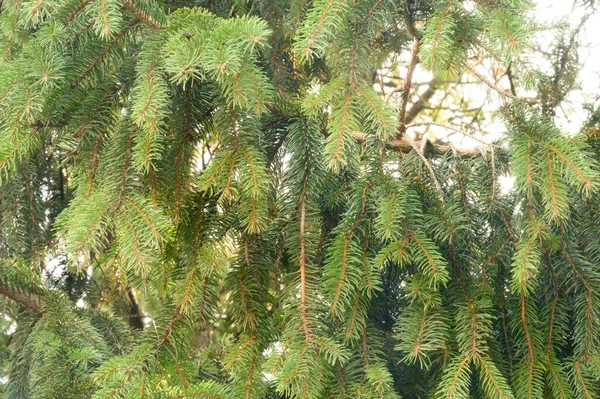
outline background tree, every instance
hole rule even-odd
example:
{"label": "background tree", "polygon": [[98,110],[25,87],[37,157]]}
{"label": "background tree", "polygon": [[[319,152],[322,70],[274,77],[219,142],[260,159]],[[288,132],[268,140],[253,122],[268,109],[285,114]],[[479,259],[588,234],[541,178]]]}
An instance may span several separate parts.
{"label": "background tree", "polygon": [[[553,116],[577,81],[579,33],[596,8],[593,1],[576,3],[584,16],[580,24],[543,26],[534,20],[530,1],[258,0],[181,1],[129,0],[4,0],[1,4],[0,137],[0,292],[3,296],[1,386],[7,398],[213,398],[596,398],[600,380],[600,181],[597,110],[590,106],[590,120],[579,135],[565,134],[557,127]],[[500,183],[505,176],[516,179],[513,188]],[[478,145],[460,145],[456,136]]]}

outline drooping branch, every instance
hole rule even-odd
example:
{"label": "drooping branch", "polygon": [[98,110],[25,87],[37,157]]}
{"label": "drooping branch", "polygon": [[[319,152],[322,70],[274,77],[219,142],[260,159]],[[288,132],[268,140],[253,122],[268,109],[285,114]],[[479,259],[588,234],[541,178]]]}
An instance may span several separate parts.
{"label": "drooping branch", "polygon": [[120,31],[112,41],[108,43],[92,61],[86,70],[76,79],[71,83],[71,87],[76,88],[94,69],[102,60],[106,55],[126,34],[130,29],[138,24],[139,20],[134,20],[127,26]]}
{"label": "drooping branch", "polygon": [[433,167],[429,161],[425,156],[423,150],[426,145],[427,141],[427,136],[423,136],[421,148],[418,148],[413,141],[409,141],[409,143],[422,161],[429,173],[433,183],[436,189],[440,195],[440,199],[443,203],[443,190],[439,182],[436,177]]}
{"label": "drooping branch", "polygon": [[300,209],[300,254],[299,258],[300,280],[300,311],[302,323],[302,329],[303,327],[306,343],[310,342],[310,332],[307,308],[307,298],[306,287],[307,283],[306,262],[305,233],[306,205],[306,200],[304,195],[301,200]]}
{"label": "drooping branch", "polygon": [[38,294],[29,292],[21,288],[14,284],[2,273],[0,276],[0,294],[12,300],[18,304],[31,310],[39,315],[43,314],[43,298]]}

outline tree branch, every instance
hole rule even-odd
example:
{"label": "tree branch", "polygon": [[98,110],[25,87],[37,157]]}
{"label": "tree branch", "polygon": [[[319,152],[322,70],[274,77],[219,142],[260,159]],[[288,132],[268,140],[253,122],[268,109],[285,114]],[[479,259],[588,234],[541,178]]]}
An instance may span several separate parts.
{"label": "tree branch", "polygon": [[31,310],[40,316],[43,312],[43,300],[41,296],[37,294],[28,292],[25,290],[18,287],[9,280],[6,275],[2,274],[0,277],[0,294],[12,300],[18,304]]}
{"label": "tree branch", "polygon": [[406,113],[404,123],[407,124],[411,123],[418,115],[427,105],[429,101],[437,91],[437,79],[433,78],[428,84],[427,89],[423,92],[419,98],[411,107]]}
{"label": "tree branch", "polygon": [[[458,149],[449,145],[435,144],[428,140],[426,144],[426,148],[428,153],[439,155],[444,154],[450,151],[456,152],[457,154],[462,155],[476,157],[481,155],[481,152],[479,148],[460,148]],[[393,151],[400,153],[409,153],[415,149],[409,140],[402,138],[393,138],[395,139],[390,139],[385,142],[386,147]],[[359,142],[364,142],[371,136],[362,132],[354,131],[356,132],[352,132],[353,137]]]}
{"label": "tree branch", "polygon": [[132,0],[121,0],[121,2],[126,10],[127,10],[132,14],[140,21],[145,24],[154,29],[161,29],[162,25],[161,23],[148,14],[145,10],[141,9],[134,4]]}
{"label": "tree branch", "polygon": [[96,66],[112,48],[117,42],[121,40],[130,29],[138,24],[139,20],[135,19],[137,20],[132,21],[129,25],[121,30],[112,41],[107,44],[100,52],[97,57],[93,60],[87,69],[76,79],[71,83],[71,87],[75,88],[93,71]]}
{"label": "tree branch", "polygon": [[469,65],[466,65],[467,70],[469,71],[484,83],[498,93],[503,96],[526,104],[532,105],[537,103],[539,99],[533,98],[526,98],[515,96],[511,92],[500,87],[485,76],[477,71],[476,71],[474,67]]}
{"label": "tree branch", "polygon": [[424,150],[426,145],[428,141],[426,134],[422,139],[421,148],[418,148],[414,142],[409,140],[409,143],[414,150],[422,161],[428,170],[431,178],[436,189],[440,194],[440,201],[444,202],[443,190],[440,184],[435,175],[435,172],[431,164],[424,155]]}
{"label": "tree branch", "polygon": [[412,84],[412,79],[416,66],[418,63],[418,54],[420,42],[420,38],[415,38],[413,42],[412,54],[404,86],[402,93],[400,111],[399,119],[400,121],[399,138],[403,136],[406,131],[406,111],[408,102],[410,95],[410,91]]}

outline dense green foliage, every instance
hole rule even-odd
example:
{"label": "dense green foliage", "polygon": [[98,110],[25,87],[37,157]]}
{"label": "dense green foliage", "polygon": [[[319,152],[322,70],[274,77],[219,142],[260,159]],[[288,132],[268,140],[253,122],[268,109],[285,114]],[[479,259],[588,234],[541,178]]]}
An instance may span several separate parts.
{"label": "dense green foliage", "polygon": [[[554,111],[575,83],[577,32],[565,27],[541,27],[532,18],[529,1],[387,0],[198,0],[2,0],[0,8],[0,291],[2,298],[0,370],[3,392],[9,399],[226,398],[392,398],[589,399],[598,397],[600,376],[600,176],[597,121],[593,116],[582,135],[567,135],[554,125]],[[473,78],[487,88],[506,132],[495,142],[474,151],[413,139],[408,130],[429,122],[471,136],[489,115],[470,112],[453,85]],[[458,128],[422,102],[427,90],[442,90],[453,97],[470,124]],[[557,31],[547,72],[532,63],[536,30]],[[418,65],[435,76],[425,93],[410,82]],[[402,85],[391,89],[380,80],[384,71],[402,71]],[[501,186],[500,176],[515,176],[514,188]],[[593,13],[593,3],[578,5]]]}

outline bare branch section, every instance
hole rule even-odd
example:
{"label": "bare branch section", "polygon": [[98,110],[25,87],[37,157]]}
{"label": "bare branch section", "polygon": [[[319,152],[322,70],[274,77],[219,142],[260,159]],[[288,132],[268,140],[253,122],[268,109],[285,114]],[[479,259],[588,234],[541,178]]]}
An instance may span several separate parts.
{"label": "bare branch section", "polygon": [[404,117],[404,121],[405,125],[410,123],[428,106],[429,102],[434,95],[438,91],[436,86],[438,82],[435,78],[429,82],[426,90],[420,95],[418,99],[410,108],[406,113]]}
{"label": "bare branch section", "polygon": [[[427,147],[428,152],[435,154],[443,154],[452,151],[460,155],[471,156],[479,156],[483,153],[480,148],[458,148],[448,145],[442,145],[433,143],[428,140],[425,144]],[[391,150],[400,153],[408,153],[415,150],[412,141],[402,138],[396,138],[394,139],[390,139],[384,144]],[[356,131],[352,133],[354,138],[359,142],[363,142],[367,140],[369,135]]]}
{"label": "bare branch section", "polygon": [[400,121],[399,138],[406,132],[406,122],[407,106],[410,95],[412,83],[412,78],[415,70],[418,63],[418,53],[420,44],[420,40],[418,37],[414,37],[411,60],[408,69],[404,87],[402,93],[400,111],[399,119]]}
{"label": "bare branch section", "polygon": [[492,89],[504,97],[508,98],[527,104],[532,105],[537,103],[539,101],[535,98],[519,97],[514,95],[508,90],[503,89],[493,82],[487,77],[475,70],[474,66],[467,65],[466,67],[468,70],[470,72],[485,84]]}

